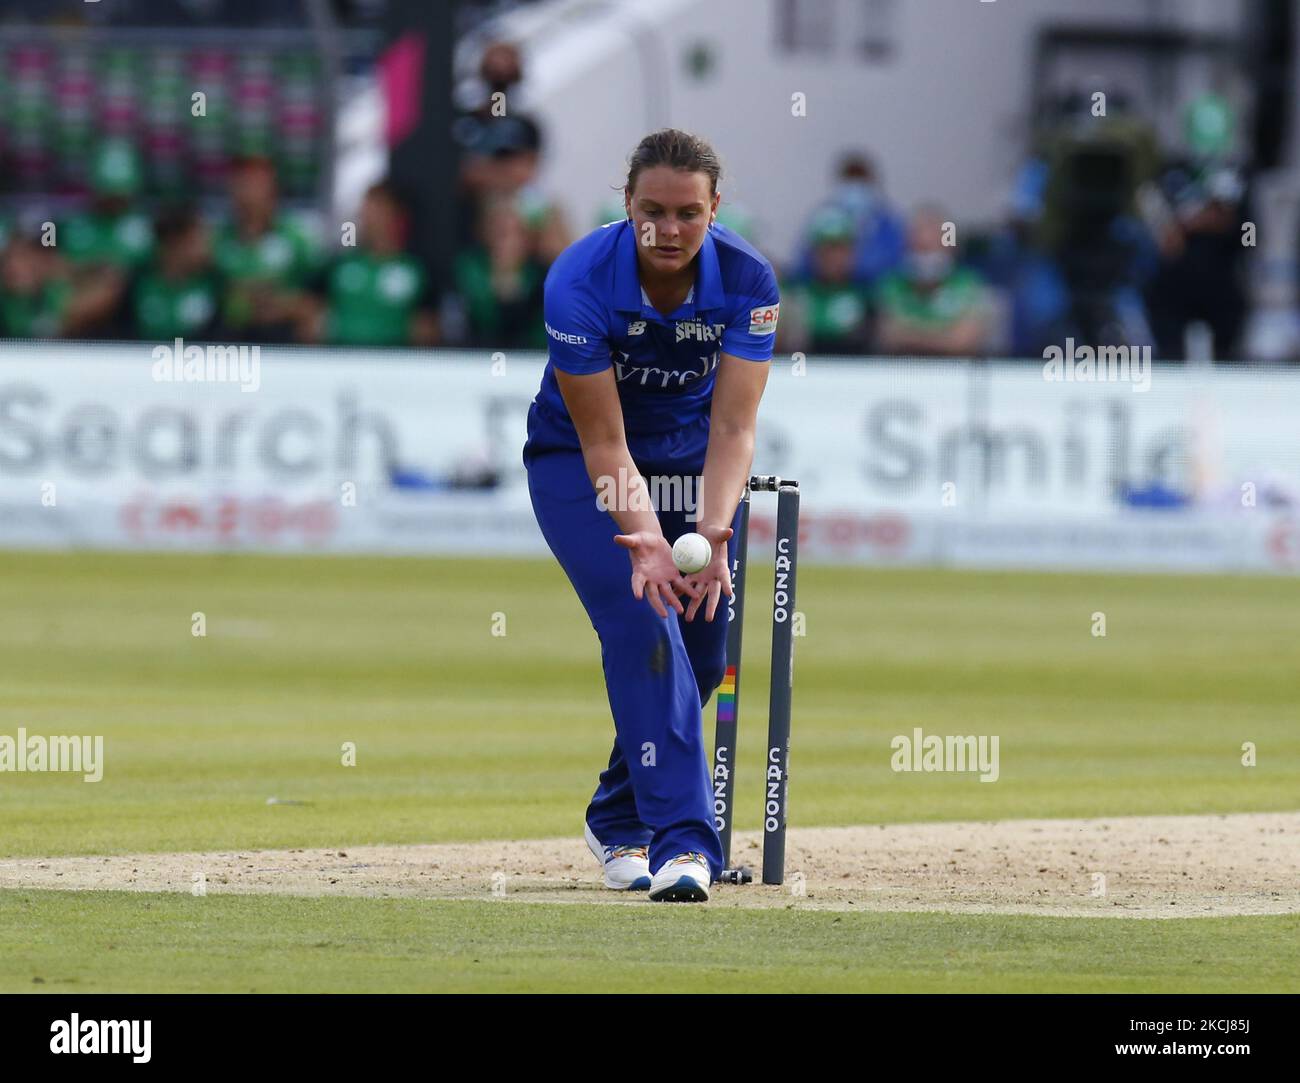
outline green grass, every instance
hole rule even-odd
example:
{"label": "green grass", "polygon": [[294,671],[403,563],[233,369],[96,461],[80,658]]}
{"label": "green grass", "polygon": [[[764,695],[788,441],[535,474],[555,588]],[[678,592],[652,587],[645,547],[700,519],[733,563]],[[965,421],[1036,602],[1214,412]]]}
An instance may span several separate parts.
{"label": "green grass", "polygon": [[27,891],[0,893],[0,992],[415,991],[1052,992],[1300,992],[1300,916],[1158,920],[719,910],[702,907],[606,907],[589,905],[262,896],[195,897],[114,892],[73,893]]}
{"label": "green grass", "polygon": [[[96,785],[58,774],[0,774],[0,857],[146,851],[299,847],[573,835],[613,738],[594,633],[562,574],[550,561],[370,559],[14,553],[0,561],[0,734],[103,734],[107,766]],[[808,622],[797,649],[790,806],[795,825],[1295,809],[1300,779],[1295,693],[1300,664],[1300,580],[1004,574],[818,568],[801,569],[798,605]],[[21,892],[0,893],[0,989],[130,990],[709,989],[1300,991],[1297,917],[1147,921],[358,899]],[[754,568],[743,679],[737,827],[756,828],[766,694],[770,570]],[[890,739],[919,727],[932,734],[998,734],[1002,777],[990,786],[970,776],[892,773]],[[1107,636],[1089,634],[1094,611],[1106,613]],[[1256,743],[1258,766],[1241,766],[1244,741]],[[341,766],[343,743],[356,742],[357,766]],[[207,636],[191,636],[192,613],[205,614]],[[491,634],[496,613],[505,614],[505,636]]]}
{"label": "green grass", "polygon": [[[104,734],[104,781],[87,785],[66,775],[0,774],[0,856],[326,845],[574,834],[613,737],[594,634],[560,570],[547,561],[288,558],[238,556],[7,554],[0,564],[0,733]],[[1300,792],[1300,736],[1294,698],[1300,663],[1300,581],[1284,579],[1021,575],[819,568],[802,568],[797,607],[807,615],[807,635],[797,641],[791,795],[793,822],[799,825],[1289,809]],[[742,690],[738,828],[755,828],[766,699],[770,572],[754,569]],[[999,734],[1002,778],[991,786],[968,776],[892,773],[889,740],[919,727],[932,734]],[[1258,767],[1240,765],[1242,742],[1257,743]],[[1107,637],[1089,634],[1093,611],[1107,613]],[[341,747],[357,745],[357,767],[341,767]],[[191,636],[193,612],[206,614],[207,636]],[[505,636],[491,635],[497,612],[505,614]],[[267,806],[269,796],[307,803]]]}

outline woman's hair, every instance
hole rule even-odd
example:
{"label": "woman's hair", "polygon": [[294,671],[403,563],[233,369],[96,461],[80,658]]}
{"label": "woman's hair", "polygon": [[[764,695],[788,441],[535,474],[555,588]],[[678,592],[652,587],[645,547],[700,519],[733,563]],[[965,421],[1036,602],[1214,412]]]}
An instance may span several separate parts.
{"label": "woman's hair", "polygon": [[709,177],[711,196],[715,195],[721,171],[721,164],[717,154],[709,143],[698,137],[680,130],[668,128],[654,132],[642,139],[630,158],[626,188],[628,192],[634,191],[637,178],[642,170],[657,166],[665,166],[687,172],[703,172]]}

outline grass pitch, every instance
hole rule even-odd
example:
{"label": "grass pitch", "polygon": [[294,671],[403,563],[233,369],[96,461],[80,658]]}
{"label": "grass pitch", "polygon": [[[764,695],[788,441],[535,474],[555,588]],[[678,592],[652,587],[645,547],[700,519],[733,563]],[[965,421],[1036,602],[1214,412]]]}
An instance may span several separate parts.
{"label": "grass pitch", "polygon": [[1133,920],[977,915],[742,911],[680,906],[624,907],[267,896],[192,897],[125,893],[0,892],[0,991],[255,992],[438,992],[1233,992],[1300,991],[1296,944],[1300,939],[1300,916]]}
{"label": "grass pitch", "polygon": [[[0,573],[0,734],[104,734],[105,779],[92,785],[58,774],[0,774],[0,856],[350,845],[574,834],[612,738],[595,636],[562,573],[551,562],[112,554],[6,554]],[[1300,582],[1291,579],[1035,575],[803,567],[798,595],[808,634],[797,641],[791,815],[802,825],[1295,809],[1300,788],[1300,728],[1295,725],[1296,672],[1300,672]],[[1201,919],[1192,922],[1126,923],[1062,937],[1064,919],[914,915],[630,915],[612,907],[153,896],[149,912],[138,895],[0,894],[7,929],[30,949],[4,953],[3,987],[28,988],[42,969],[88,988],[324,988],[348,970],[352,988],[569,988],[574,973],[590,988],[626,988],[600,951],[638,950],[646,973],[685,982],[691,967],[661,968],[665,943],[626,937],[621,922],[670,922],[750,940],[780,964],[755,982],[802,973],[806,988],[1045,988],[1068,977],[1072,988],[1289,988],[1272,936],[1297,931],[1289,918]],[[756,828],[766,695],[770,568],[752,570],[742,694],[737,827]],[[891,772],[890,739],[919,727],[927,734],[998,734],[1001,778]],[[92,962],[80,948],[97,922],[121,930],[116,951]],[[133,922],[145,921],[171,955],[124,952]],[[337,932],[304,949],[300,939],[311,920]],[[469,938],[483,946],[476,965],[448,947]],[[1092,613],[1106,613],[1106,637],[1092,636]],[[704,953],[712,974],[734,953]],[[1242,766],[1243,743],[1256,747],[1257,766]],[[585,931],[593,955],[572,954]],[[342,766],[348,743],[355,744],[356,766]],[[231,948],[227,966],[211,937]],[[199,612],[207,635],[191,634]]]}

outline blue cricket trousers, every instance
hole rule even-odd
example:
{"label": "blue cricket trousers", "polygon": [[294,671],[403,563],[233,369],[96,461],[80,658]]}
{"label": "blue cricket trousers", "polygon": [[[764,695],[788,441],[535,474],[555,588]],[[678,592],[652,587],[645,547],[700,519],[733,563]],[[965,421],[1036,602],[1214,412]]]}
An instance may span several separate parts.
{"label": "blue cricket trousers", "polygon": [[[706,855],[715,880],[722,870],[721,846],[714,824],[710,770],[704,744],[702,709],[724,676],[727,623],[726,595],[721,596],[713,622],[706,621],[704,604],[689,623],[670,608],[666,619],[658,616],[646,599],[637,600],[632,592],[629,552],[612,540],[621,530],[609,512],[600,507],[580,450],[547,450],[527,459],[529,490],[535,514],[544,537],[572,583],[599,638],[608,697],[616,732],[613,750],[585,815],[590,829],[603,845],[648,845],[651,872],[679,853],[695,850]],[[660,511],[657,516],[668,542],[696,528],[683,511]],[[636,461],[643,476],[698,475],[699,470]],[[734,560],[737,539],[733,533],[728,558]]]}

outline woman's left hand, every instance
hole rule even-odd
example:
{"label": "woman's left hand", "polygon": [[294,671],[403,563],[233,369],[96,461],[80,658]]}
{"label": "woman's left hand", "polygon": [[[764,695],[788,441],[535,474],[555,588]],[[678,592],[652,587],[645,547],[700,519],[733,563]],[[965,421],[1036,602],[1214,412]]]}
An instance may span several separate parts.
{"label": "woman's left hand", "polygon": [[699,572],[683,576],[687,583],[698,589],[697,594],[690,602],[685,614],[685,619],[691,622],[702,603],[706,603],[705,620],[713,621],[721,595],[725,593],[730,599],[733,595],[727,542],[734,532],[730,527],[718,528],[700,528],[698,532],[706,537],[712,546],[713,557],[709,564]]}

